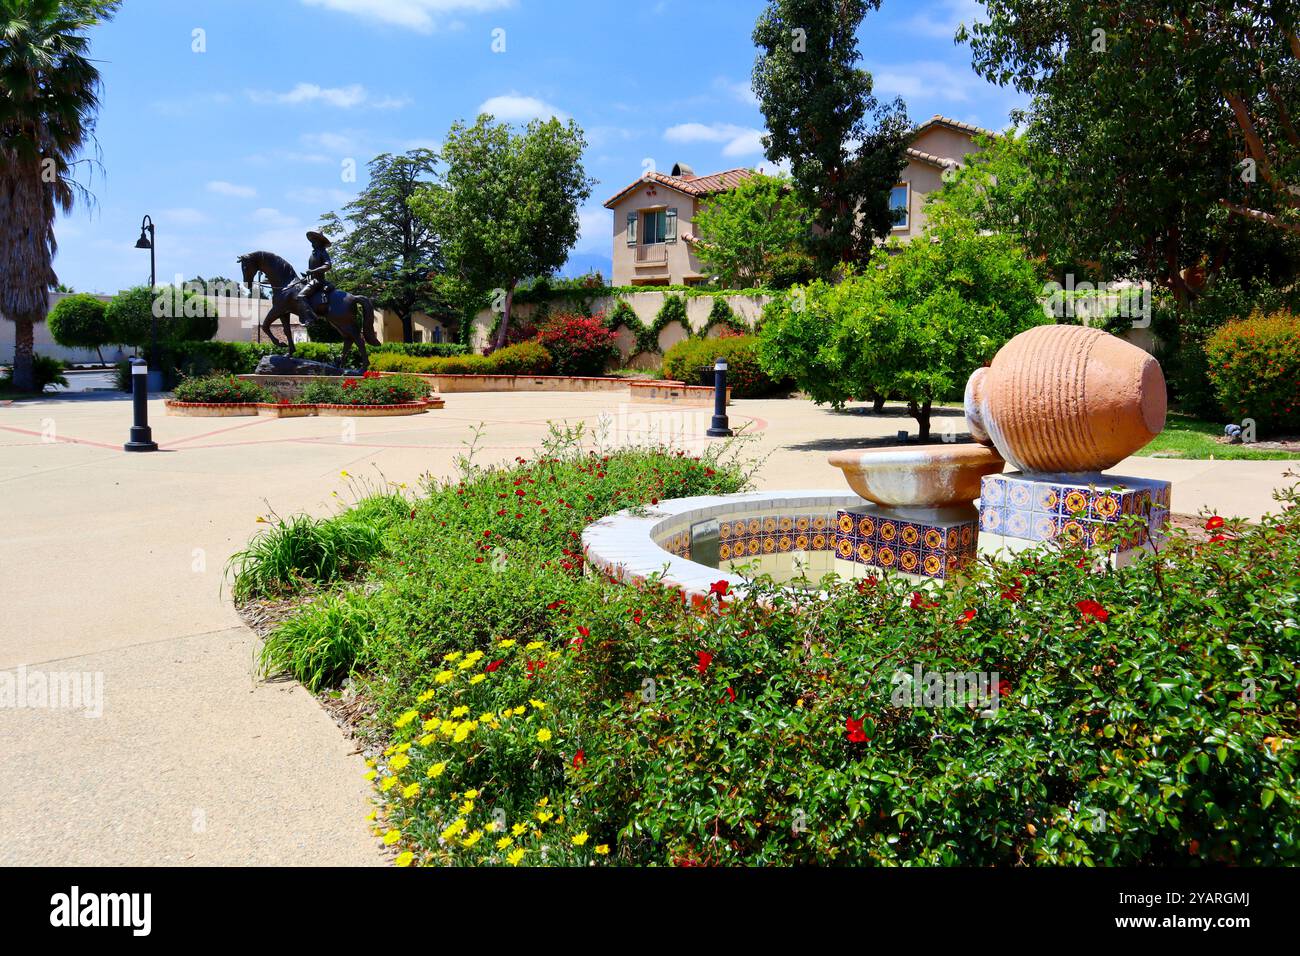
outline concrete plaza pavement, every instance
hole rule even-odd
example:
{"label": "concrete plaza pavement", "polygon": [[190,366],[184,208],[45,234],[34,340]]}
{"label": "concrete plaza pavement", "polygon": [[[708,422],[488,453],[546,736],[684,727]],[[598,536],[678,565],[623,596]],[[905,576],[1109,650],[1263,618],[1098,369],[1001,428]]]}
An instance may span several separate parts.
{"label": "concrete plaza pavement", "polygon": [[[411,418],[193,419],[167,417],[159,400],[149,403],[158,454],[123,453],[132,410],[124,397],[65,397],[0,406],[0,490],[4,503],[0,670],[103,675],[103,716],[88,718],[79,710],[32,707],[0,711],[0,864],[374,864],[384,859],[364,820],[369,808],[362,758],[311,696],[293,682],[261,682],[255,674],[256,637],[242,625],[221,585],[225,561],[258,530],[257,518],[270,512],[328,514],[352,500],[349,479],[415,484],[422,475],[447,476],[481,423],[477,462],[532,456],[553,422],[601,430],[612,443],[650,433],[704,448],[708,409],[630,404],[627,392],[604,393],[487,393],[446,395],[447,408]],[[759,489],[841,487],[842,477],[824,461],[827,453],[916,427],[899,409],[877,417],[858,407],[837,413],[802,401],[738,401],[731,407],[732,421],[755,435],[749,454],[767,457],[755,479]],[[1130,458],[1115,472],[1173,480],[1175,510],[1256,517],[1277,507],[1270,494],[1300,462],[1241,462]],[[935,431],[956,431],[960,421],[955,410],[940,410]]]}

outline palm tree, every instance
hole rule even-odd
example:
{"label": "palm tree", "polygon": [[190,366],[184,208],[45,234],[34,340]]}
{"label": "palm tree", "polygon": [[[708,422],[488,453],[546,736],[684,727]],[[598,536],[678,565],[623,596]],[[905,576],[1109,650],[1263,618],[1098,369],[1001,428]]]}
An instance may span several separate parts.
{"label": "palm tree", "polygon": [[87,29],[112,16],[121,0],[0,0],[0,313],[15,323],[13,386],[20,391],[33,389],[33,327],[47,315],[48,291],[57,281],[51,262],[57,248],[53,228],[56,210],[68,212],[83,189],[68,175],[78,153],[92,137],[101,75],[88,57]]}

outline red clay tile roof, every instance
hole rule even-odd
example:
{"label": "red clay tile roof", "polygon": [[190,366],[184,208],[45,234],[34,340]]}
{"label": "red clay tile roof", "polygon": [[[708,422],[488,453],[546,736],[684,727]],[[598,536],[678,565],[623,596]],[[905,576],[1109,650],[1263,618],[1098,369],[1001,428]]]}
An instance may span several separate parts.
{"label": "red clay tile roof", "polygon": [[995,136],[996,132],[940,115],[936,114],[928,120],[913,129],[912,134],[914,138],[931,127],[937,125],[944,126],[974,135],[980,135]]}
{"label": "red clay tile roof", "polygon": [[905,152],[909,159],[914,159],[941,168],[946,168],[961,164],[956,160],[951,158],[938,156],[912,147],[908,147]]}
{"label": "red clay tile roof", "polygon": [[746,179],[755,174],[754,170],[742,167],[703,176],[684,176],[676,177],[655,171],[646,174],[620,191],[604,203],[605,207],[610,208],[630,192],[638,188],[644,183],[651,182],[660,184],[697,198],[732,190],[738,186]]}

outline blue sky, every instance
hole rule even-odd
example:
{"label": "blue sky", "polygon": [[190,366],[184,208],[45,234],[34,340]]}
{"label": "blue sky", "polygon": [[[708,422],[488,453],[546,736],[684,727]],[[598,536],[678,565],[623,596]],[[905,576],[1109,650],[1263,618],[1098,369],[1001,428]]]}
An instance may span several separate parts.
{"label": "blue sky", "polygon": [[[512,122],[549,114],[575,118],[587,134],[586,168],[599,182],[586,209],[572,270],[608,262],[611,214],[600,203],[639,176],[646,158],[663,170],[682,160],[702,173],[740,166],[771,167],[761,153],[762,118],[748,87],[754,55],[750,32],[763,0],[126,0],[116,19],[94,32],[93,51],[105,81],[97,135],[103,169],[81,174],[98,201],[59,221],[56,268],[62,281],[81,291],[112,291],[148,280],[148,254],[134,248],[142,215],[149,212],[158,226],[158,277],[234,275],[237,254],[266,247],[301,264],[310,250],[302,234],[364,186],[366,162],[380,152],[437,145],[451,123],[487,111]],[[951,41],[958,22],[978,19],[977,0],[884,0],[881,11],[868,17],[859,39],[880,96],[901,95],[914,122],[939,113],[993,128],[1003,128],[1019,96],[985,83],[971,72],[969,51]],[[358,183],[344,180],[347,160],[356,161]]]}

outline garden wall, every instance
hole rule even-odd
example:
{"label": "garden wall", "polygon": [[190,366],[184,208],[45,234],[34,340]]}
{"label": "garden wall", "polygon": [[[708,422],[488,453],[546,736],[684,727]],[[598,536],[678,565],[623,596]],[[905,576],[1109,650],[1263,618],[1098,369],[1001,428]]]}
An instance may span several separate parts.
{"label": "garden wall", "polygon": [[[756,324],[771,296],[741,294],[717,295],[684,293],[680,291],[645,291],[611,296],[602,296],[592,300],[590,307],[593,314],[612,312],[619,300],[625,301],[645,326],[652,325],[666,298],[671,295],[681,296],[686,303],[687,319],[693,332],[705,326],[715,298],[724,298],[738,319],[751,327]],[[617,334],[622,366],[637,368],[655,368],[661,365],[663,352],[688,336],[679,323],[673,322],[659,333],[660,354],[637,352],[634,332],[622,327]],[[497,314],[486,308],[478,313],[471,324],[470,343],[473,351],[481,352],[488,346],[491,333],[496,324]],[[531,318],[539,308],[535,303],[523,303],[512,308],[512,323]],[[561,298],[548,303],[551,313],[573,307]],[[708,334],[717,336],[724,330],[714,327]]]}

